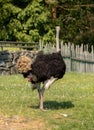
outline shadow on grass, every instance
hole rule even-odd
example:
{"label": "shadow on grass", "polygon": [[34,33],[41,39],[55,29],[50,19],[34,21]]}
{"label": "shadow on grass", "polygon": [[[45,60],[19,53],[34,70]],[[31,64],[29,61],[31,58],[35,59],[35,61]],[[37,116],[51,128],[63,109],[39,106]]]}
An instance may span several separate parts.
{"label": "shadow on grass", "polygon": [[74,106],[71,101],[64,102],[50,101],[45,101],[44,104],[44,108],[51,109],[63,109],[61,108],[66,109],[70,108],[74,107]]}
{"label": "shadow on grass", "polygon": [[[44,109],[50,109],[54,110],[61,109],[68,109],[74,107],[74,103],[73,105],[71,101],[62,102],[52,101],[44,101]],[[38,109],[40,107],[38,106],[30,106],[31,108]]]}

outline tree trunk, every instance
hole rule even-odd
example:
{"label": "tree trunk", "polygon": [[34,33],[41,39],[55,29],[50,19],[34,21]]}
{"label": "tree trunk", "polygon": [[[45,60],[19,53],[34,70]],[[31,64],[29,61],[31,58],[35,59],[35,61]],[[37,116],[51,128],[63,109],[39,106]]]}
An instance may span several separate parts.
{"label": "tree trunk", "polygon": [[55,6],[56,7],[52,7],[52,18],[55,20],[57,17],[57,7]]}

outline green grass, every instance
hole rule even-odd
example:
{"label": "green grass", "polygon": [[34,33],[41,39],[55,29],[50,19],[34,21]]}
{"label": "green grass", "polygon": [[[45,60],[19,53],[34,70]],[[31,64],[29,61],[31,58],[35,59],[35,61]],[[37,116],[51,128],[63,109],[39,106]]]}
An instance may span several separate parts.
{"label": "green grass", "polygon": [[[14,47],[3,47],[3,51],[7,51],[5,50],[12,52],[21,50],[19,49],[21,48]],[[2,51],[1,47],[0,50],[1,51]]]}
{"label": "green grass", "polygon": [[94,130],[94,74],[90,74],[70,73],[66,73],[66,74],[63,79],[61,79],[57,81],[53,84],[49,90],[46,90],[44,97],[44,107],[49,110],[45,111],[42,111],[38,109],[38,103],[39,105],[37,91],[32,92],[30,86],[29,82],[20,75],[2,76],[0,76],[0,114],[3,114],[4,116],[11,117],[15,115],[22,116],[31,120],[36,120],[41,119],[45,125],[45,129],[42,130]]}

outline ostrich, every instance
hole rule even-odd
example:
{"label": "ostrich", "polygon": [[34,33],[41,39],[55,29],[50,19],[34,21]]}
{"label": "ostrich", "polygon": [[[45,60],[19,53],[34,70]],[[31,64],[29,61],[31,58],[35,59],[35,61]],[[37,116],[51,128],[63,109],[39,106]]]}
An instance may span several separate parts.
{"label": "ostrich", "polygon": [[[39,96],[39,107],[42,111],[44,109],[43,104],[43,99],[44,91],[49,88],[52,84],[52,83],[61,78],[64,76],[66,70],[66,66],[64,61],[62,57],[60,52],[55,52],[57,53],[47,54],[38,54],[35,59],[31,59],[26,56],[22,56],[18,59],[17,66],[18,71],[22,74],[23,74],[24,78],[28,78],[28,81],[31,82],[31,86],[33,90],[36,89],[37,89]],[[43,85],[41,88],[41,83],[43,83]]]}

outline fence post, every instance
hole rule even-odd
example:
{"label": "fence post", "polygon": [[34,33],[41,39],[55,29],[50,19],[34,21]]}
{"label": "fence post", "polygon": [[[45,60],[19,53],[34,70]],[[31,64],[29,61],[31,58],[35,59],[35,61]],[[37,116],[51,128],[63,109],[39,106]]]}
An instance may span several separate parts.
{"label": "fence post", "polygon": [[60,50],[59,45],[59,38],[60,26],[56,26],[56,51],[58,52]]}
{"label": "fence post", "polygon": [[4,47],[2,42],[1,45],[1,51],[3,51],[3,47]]}
{"label": "fence post", "polygon": [[69,43],[70,53],[70,71],[72,71],[72,54],[71,43]]}
{"label": "fence post", "polygon": [[39,40],[39,50],[41,51],[43,48],[43,44],[42,40]]}

